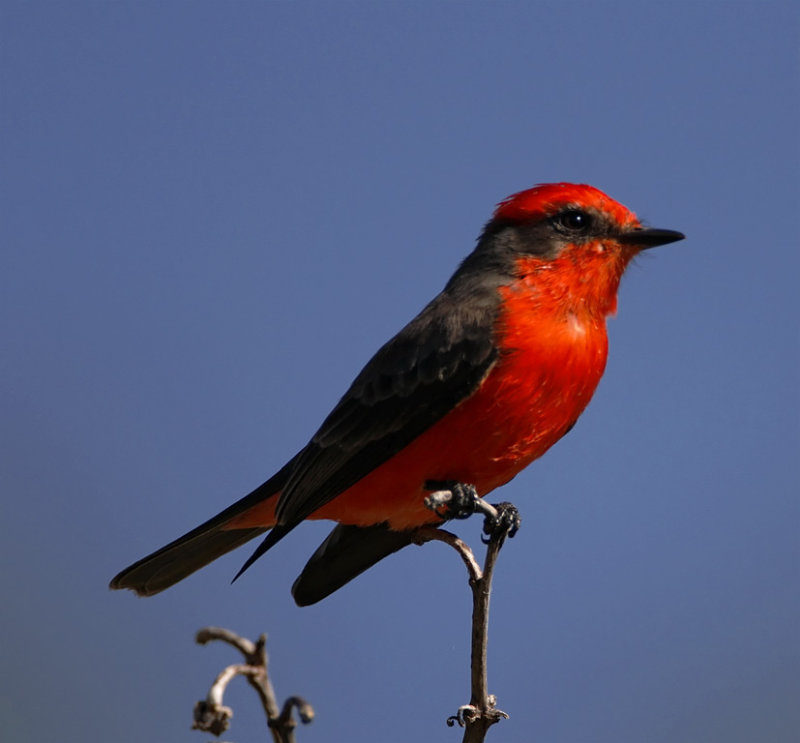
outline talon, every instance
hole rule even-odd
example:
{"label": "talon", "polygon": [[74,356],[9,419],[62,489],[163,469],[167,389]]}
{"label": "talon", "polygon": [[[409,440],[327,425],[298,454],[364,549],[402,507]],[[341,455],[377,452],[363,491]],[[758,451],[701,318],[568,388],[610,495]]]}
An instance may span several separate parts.
{"label": "talon", "polygon": [[425,482],[425,489],[432,492],[424,499],[425,505],[436,513],[442,520],[465,519],[476,513],[481,513],[485,515],[483,531],[486,536],[481,538],[484,544],[516,535],[522,521],[518,509],[511,503],[505,502],[492,506],[480,497],[475,486],[455,481],[436,481],[430,480]]}
{"label": "talon", "polygon": [[433,492],[423,500],[425,505],[444,520],[465,519],[474,514],[479,508],[478,504],[482,502],[474,485],[453,481],[426,481],[425,489]]}
{"label": "talon", "polygon": [[496,515],[487,514],[484,523],[483,531],[486,536],[481,538],[482,542],[485,544],[508,537],[513,538],[521,526],[521,517],[517,508],[513,504],[506,502],[495,504]]}

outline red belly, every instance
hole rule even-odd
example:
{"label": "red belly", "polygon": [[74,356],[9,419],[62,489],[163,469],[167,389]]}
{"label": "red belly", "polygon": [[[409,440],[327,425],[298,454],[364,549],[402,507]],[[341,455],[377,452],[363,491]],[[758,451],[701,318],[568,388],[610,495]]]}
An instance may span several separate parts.
{"label": "red belly", "polygon": [[[541,308],[532,306],[530,293],[506,298],[513,311],[502,317],[497,329],[497,345],[505,350],[477,391],[402,450],[309,517],[313,519],[331,519],[345,524],[368,525],[385,522],[399,530],[438,521],[431,511],[424,506],[426,480],[451,480],[475,485],[481,496],[504,484],[558,441],[574,424],[590,400],[606,365],[607,343],[604,321],[572,314],[543,321]],[[276,498],[271,498],[228,524],[226,528],[273,525]]]}
{"label": "red belly", "polygon": [[316,512],[311,518],[324,518],[352,524],[367,525],[387,521],[394,529],[403,529],[438,520],[424,505],[424,483],[429,480],[452,480],[475,485],[480,495],[484,495],[507,482],[559,440],[575,422],[588,403],[604,367],[577,370],[574,360],[565,359],[554,367],[540,363],[523,352],[509,356],[497,364],[477,392],[404,449],[344,493]]}

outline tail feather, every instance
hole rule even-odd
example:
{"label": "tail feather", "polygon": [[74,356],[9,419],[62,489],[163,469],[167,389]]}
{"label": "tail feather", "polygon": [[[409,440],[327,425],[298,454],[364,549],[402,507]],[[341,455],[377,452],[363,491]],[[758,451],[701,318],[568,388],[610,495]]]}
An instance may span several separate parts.
{"label": "tail feather", "polygon": [[222,512],[176,540],[129,566],[113,578],[110,584],[111,589],[130,589],[142,596],[154,595],[173,585],[223,555],[267,531],[269,526],[226,530],[225,525],[251,508],[271,498],[277,498],[288,478],[295,460],[293,459],[269,480]]}
{"label": "tail feather", "polygon": [[393,531],[384,524],[365,527],[340,524],[336,526],[311,557],[292,587],[292,594],[298,606],[306,606],[318,602],[343,586],[382,559],[413,543],[415,539],[415,531]]}
{"label": "tail feather", "polygon": [[218,526],[208,526],[204,525],[131,565],[114,577],[110,584],[111,589],[131,589],[141,596],[152,596],[170,587],[221,556],[265,532],[266,528],[254,528],[227,531]]}
{"label": "tail feather", "polygon": [[291,531],[295,528],[296,524],[287,525],[283,524],[276,524],[270,531],[267,536],[245,562],[234,577],[231,582],[235,582],[254,562]]}

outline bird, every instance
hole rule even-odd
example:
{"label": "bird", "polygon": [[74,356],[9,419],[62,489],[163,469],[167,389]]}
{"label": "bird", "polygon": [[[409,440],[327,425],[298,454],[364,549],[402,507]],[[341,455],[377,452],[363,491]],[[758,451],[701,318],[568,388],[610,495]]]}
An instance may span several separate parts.
{"label": "bird", "polygon": [[306,445],[266,482],[204,523],[120,572],[109,586],[147,596],[163,591],[219,557],[268,531],[267,536],[236,576],[306,519],[326,519],[337,524],[312,556],[291,589],[295,602],[302,607],[322,600],[385,557],[415,542],[419,528],[438,525],[451,515],[429,505],[430,491],[444,487],[482,497],[508,482],[570,431],[588,404],[605,369],[608,351],[606,318],[616,312],[618,288],[625,269],[640,251],[682,240],[685,234],[672,230],[645,227],[632,211],[591,185],[560,182],[536,185],[500,201],[468,254],[439,293],[370,359]]}

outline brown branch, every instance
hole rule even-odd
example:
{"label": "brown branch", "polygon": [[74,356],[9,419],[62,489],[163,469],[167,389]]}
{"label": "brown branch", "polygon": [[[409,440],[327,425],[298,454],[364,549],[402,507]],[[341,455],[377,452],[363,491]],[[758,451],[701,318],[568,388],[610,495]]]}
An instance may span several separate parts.
{"label": "brown branch", "polygon": [[482,570],[469,546],[453,533],[433,526],[428,526],[417,529],[415,533],[418,536],[417,543],[421,545],[429,541],[440,541],[452,547],[459,555],[464,563],[469,575],[470,583],[479,580],[482,576]]}
{"label": "brown branch", "polygon": [[[451,532],[430,525],[416,530],[416,542],[441,541],[457,551],[467,570],[473,599],[471,642],[471,694],[469,704],[463,705],[446,721],[449,726],[457,724],[464,728],[462,743],[483,743],[490,727],[509,715],[496,708],[496,697],[488,692],[487,652],[489,610],[492,580],[499,553],[507,536],[513,536],[519,525],[519,517],[515,507],[506,503],[494,507],[474,495],[473,512],[483,513],[486,517],[484,532],[489,535],[485,541],[487,548],[483,568],[478,562],[469,546]],[[238,675],[244,676],[257,692],[262,702],[274,743],[295,743],[294,731],[296,726],[292,713],[295,708],[302,722],[307,724],[315,717],[312,707],[301,697],[289,697],[280,710],[268,674],[268,659],[266,651],[266,636],[262,634],[256,644],[226,629],[210,627],[197,632],[196,641],[202,645],[216,639],[226,642],[243,653],[245,664],[229,666],[218,675],[206,698],[195,705],[193,727],[218,735],[227,730],[233,711],[223,705],[224,693],[230,681]],[[452,496],[448,491],[436,490],[429,505],[437,512]],[[464,518],[466,514],[462,503],[457,518]]]}
{"label": "brown branch", "polygon": [[[204,645],[212,641],[217,640],[226,642],[240,651],[248,664],[257,664],[261,659],[258,655],[258,650],[257,645],[247,638],[242,637],[231,631],[224,628],[212,627],[208,627],[198,631],[194,640],[199,644]],[[264,645],[267,639],[264,638]]]}
{"label": "brown branch", "polygon": [[197,702],[194,709],[194,720],[193,729],[200,729],[218,736],[228,728],[233,712],[230,708],[223,705],[224,694],[230,681],[238,675],[244,676],[259,695],[274,743],[295,743],[294,731],[296,724],[291,711],[296,708],[303,724],[313,721],[314,711],[310,704],[300,697],[293,696],[287,699],[281,711],[278,705],[274,689],[268,675],[268,657],[266,651],[266,635],[262,634],[256,643],[223,628],[208,627],[199,631],[196,636],[196,642],[203,645],[214,640],[221,640],[240,650],[246,663],[230,665],[217,676],[205,700]]}
{"label": "brown branch", "polygon": [[[509,503],[496,508],[478,498],[475,509],[487,515],[487,523],[506,524],[507,528],[495,530],[486,541],[487,551],[482,570],[469,546],[452,533],[432,526],[420,528],[417,532],[419,544],[429,541],[441,541],[455,549],[466,566],[473,598],[471,641],[471,694],[470,703],[459,708],[456,714],[447,719],[448,726],[457,724],[464,728],[463,743],[483,743],[488,730],[492,725],[510,716],[496,707],[496,697],[488,692],[488,680],[487,659],[489,610],[492,580],[498,556],[506,537],[514,534],[520,521],[516,511]],[[504,514],[510,514],[510,519],[504,519]],[[434,495],[442,495],[441,491]]]}
{"label": "brown branch", "polygon": [[482,743],[490,726],[504,718],[508,719],[509,715],[496,708],[496,697],[488,693],[488,675],[487,660],[489,611],[492,580],[497,559],[505,537],[489,539],[482,575],[479,579],[470,581],[473,598],[471,656],[471,697],[469,706],[473,711],[469,718],[465,718],[463,724],[465,728],[463,743]]}

